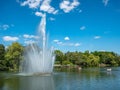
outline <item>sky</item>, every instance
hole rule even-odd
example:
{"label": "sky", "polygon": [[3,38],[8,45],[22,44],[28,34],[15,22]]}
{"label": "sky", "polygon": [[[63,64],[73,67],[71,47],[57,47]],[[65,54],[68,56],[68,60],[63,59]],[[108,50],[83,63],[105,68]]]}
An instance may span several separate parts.
{"label": "sky", "polygon": [[41,20],[43,14],[46,13],[46,31],[48,38],[49,36],[48,45],[49,47],[53,47],[60,50],[64,52],[71,51],[79,51],[83,52],[87,50],[92,51],[112,51],[116,53],[120,54],[120,0],[0,0],[0,43],[5,45],[7,48],[12,43],[17,41],[18,42],[25,46],[29,44],[30,43],[34,43],[39,37],[37,33],[38,26]]}

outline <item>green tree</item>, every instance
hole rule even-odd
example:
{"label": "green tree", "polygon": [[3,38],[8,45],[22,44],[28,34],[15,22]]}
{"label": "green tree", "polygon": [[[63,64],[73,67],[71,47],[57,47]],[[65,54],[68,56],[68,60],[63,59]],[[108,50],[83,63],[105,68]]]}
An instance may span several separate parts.
{"label": "green tree", "polygon": [[13,42],[15,43],[11,43],[13,44],[7,48],[5,57],[7,61],[7,64],[6,64],[9,69],[10,70],[17,71],[19,68],[20,60],[22,60],[22,56],[23,50],[22,44],[21,46],[18,42]]}
{"label": "green tree", "polygon": [[79,63],[79,65],[83,67],[87,67],[88,66],[87,63],[88,56],[83,53],[81,53]]}
{"label": "green tree", "polygon": [[97,56],[92,55],[94,54],[90,54],[88,57],[87,62],[88,66],[92,67],[99,66],[99,57]]}
{"label": "green tree", "polygon": [[107,52],[103,51],[105,52],[101,51],[101,52],[96,51],[92,53],[96,56],[99,56],[100,58],[100,64],[103,64],[109,66],[118,66],[119,64],[119,58],[117,54],[113,52],[109,52],[105,51]]}
{"label": "green tree", "polygon": [[119,67],[120,65],[120,56],[118,55],[116,55],[116,59],[115,57],[116,62],[118,65]]}
{"label": "green tree", "polygon": [[78,65],[82,67],[96,67],[96,66],[98,67],[99,65],[104,66],[120,66],[120,56],[117,54],[113,52],[102,51],[98,51],[90,52],[88,50],[83,53],[81,52],[76,52],[78,51],[74,52],[69,52],[68,50],[68,52],[63,54],[60,50],[57,50],[55,51],[56,55],[56,61],[57,63],[62,65],[62,64],[66,65],[70,64],[74,65]]}
{"label": "green tree", "polygon": [[64,60],[64,56],[63,52],[59,50],[55,50],[55,52],[54,52],[56,56],[56,60],[54,60],[58,63],[56,64],[61,64],[62,65]]}
{"label": "green tree", "polygon": [[0,70],[4,70],[5,68],[5,64],[4,66],[5,62],[5,48],[3,44],[0,44]]}

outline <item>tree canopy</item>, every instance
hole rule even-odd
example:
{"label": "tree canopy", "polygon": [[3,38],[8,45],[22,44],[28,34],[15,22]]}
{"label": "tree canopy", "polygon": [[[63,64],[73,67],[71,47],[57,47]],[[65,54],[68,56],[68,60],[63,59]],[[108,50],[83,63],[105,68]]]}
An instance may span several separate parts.
{"label": "tree canopy", "polygon": [[3,69],[5,65],[4,66],[5,60],[5,48],[3,44],[0,44],[0,70],[4,70]]}
{"label": "tree canopy", "polygon": [[[82,52],[78,51],[72,52],[69,51],[64,53],[65,52],[63,52],[59,50],[55,50],[54,53],[56,56],[55,60],[55,64],[60,65],[74,65],[72,66],[76,65],[82,67],[91,67],[108,66],[120,66],[120,55],[117,54],[117,53],[105,51],[104,52],[102,51],[97,51],[91,52],[87,50],[88,51]],[[19,43],[17,42],[12,43],[10,46],[9,45],[6,49],[5,46],[2,44],[0,44],[0,71],[18,71],[19,69],[20,62],[23,58],[23,52],[25,48]]]}
{"label": "tree canopy", "polygon": [[19,42],[13,42],[15,43],[11,43],[13,44],[9,46],[6,48],[6,51],[3,45],[1,46],[0,47],[1,48],[0,51],[1,55],[0,53],[0,59],[2,59],[2,63],[0,63],[1,66],[2,64],[1,70],[5,70],[16,71],[19,69],[20,60],[22,60],[22,58],[23,46],[18,43]]}
{"label": "tree canopy", "polygon": [[[105,51],[106,52],[99,51],[89,52],[88,50],[84,52],[77,52],[79,51],[73,52],[69,52],[63,53],[62,51],[58,50],[54,51],[56,52],[60,52],[59,53],[55,53],[56,55],[56,61],[58,62],[62,62],[64,61],[65,63],[66,64],[69,64],[78,65],[82,67],[91,67],[106,66],[120,66],[120,56],[117,54],[113,52],[109,52]],[[58,63],[62,65],[63,64],[64,64],[64,63],[60,63]]]}

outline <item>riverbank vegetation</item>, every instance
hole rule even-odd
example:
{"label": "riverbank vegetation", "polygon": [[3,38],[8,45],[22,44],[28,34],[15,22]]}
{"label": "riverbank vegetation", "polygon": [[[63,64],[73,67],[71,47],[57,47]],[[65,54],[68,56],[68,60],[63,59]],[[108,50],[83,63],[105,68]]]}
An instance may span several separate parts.
{"label": "riverbank vegetation", "polygon": [[75,51],[77,52],[69,52],[69,51],[65,53],[61,52],[63,51],[57,50],[55,52],[56,56],[56,60],[55,64],[64,65],[69,65],[73,66],[71,65],[76,65],[80,67],[105,67],[110,66],[108,67],[120,66],[120,55],[117,54],[113,52],[104,51],[100,51],[88,52],[90,51],[81,52]]}
{"label": "riverbank vegetation", "polygon": [[[87,67],[99,67],[112,66],[110,67],[115,66],[120,66],[120,55],[116,54],[118,53],[105,51],[99,51],[90,52],[88,51],[82,52],[78,51],[74,52],[67,51],[69,52],[63,53],[63,52],[59,50],[55,50],[54,53],[56,56],[55,65],[58,66],[70,66]],[[9,45],[6,49],[5,46],[2,44],[0,44],[0,71],[18,71],[19,69],[20,62],[23,58],[23,56],[24,46],[23,46],[19,43],[17,42],[12,43],[10,46]]]}

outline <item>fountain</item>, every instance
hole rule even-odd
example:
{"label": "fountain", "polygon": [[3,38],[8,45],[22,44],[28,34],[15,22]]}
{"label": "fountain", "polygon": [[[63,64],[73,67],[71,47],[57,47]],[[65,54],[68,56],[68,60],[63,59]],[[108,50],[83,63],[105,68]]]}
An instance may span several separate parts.
{"label": "fountain", "polygon": [[54,59],[55,61],[55,55],[53,54],[53,50],[52,48],[48,49],[46,43],[46,31],[45,33],[46,27],[46,15],[45,13],[42,17],[41,21],[38,28],[38,33],[40,37],[39,44],[37,43],[31,44],[25,47],[24,56],[24,58],[22,62],[21,61],[20,69],[20,73],[29,74],[41,74],[52,73],[53,69]]}

